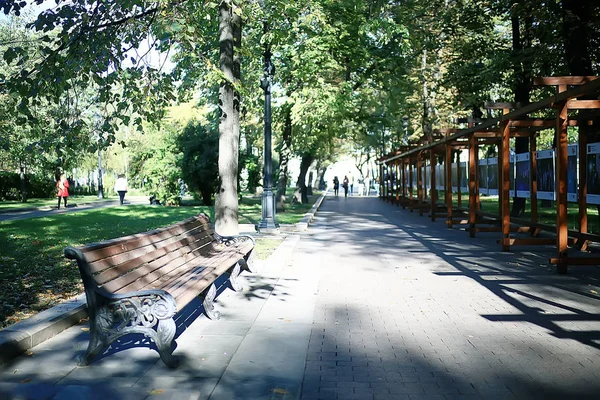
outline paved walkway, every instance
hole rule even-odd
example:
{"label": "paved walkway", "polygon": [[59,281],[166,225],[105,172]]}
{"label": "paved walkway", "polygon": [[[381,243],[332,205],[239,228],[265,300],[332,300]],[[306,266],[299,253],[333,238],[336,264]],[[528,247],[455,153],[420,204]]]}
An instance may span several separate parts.
{"label": "paved walkway", "polygon": [[[93,209],[119,206],[119,199],[99,202],[83,203],[77,204],[77,199],[71,199],[68,208],[61,207],[60,209],[56,209],[56,207],[47,207],[49,206],[35,208],[7,210],[0,211],[0,221],[18,220],[23,219],[44,217],[50,215],[57,214],[70,213]],[[130,196],[125,199],[124,204],[126,206],[130,204],[148,204],[148,200],[147,196]]]}
{"label": "paved walkway", "polygon": [[474,240],[464,232],[452,230],[372,197],[327,198],[307,234],[289,237],[268,262],[256,273],[245,275],[245,292],[223,291],[218,300],[222,321],[207,321],[197,303],[180,315],[176,354],[183,358],[178,370],[168,370],[140,337],[122,341],[106,356],[83,368],[75,366],[75,357],[87,344],[86,324],[76,326],[37,347],[24,356],[0,368],[0,398],[105,399],[461,399],[598,398],[600,391],[600,270],[596,267],[574,267],[568,276],[559,276],[546,263],[551,249],[524,249],[514,254],[499,253],[495,234],[486,234]]}

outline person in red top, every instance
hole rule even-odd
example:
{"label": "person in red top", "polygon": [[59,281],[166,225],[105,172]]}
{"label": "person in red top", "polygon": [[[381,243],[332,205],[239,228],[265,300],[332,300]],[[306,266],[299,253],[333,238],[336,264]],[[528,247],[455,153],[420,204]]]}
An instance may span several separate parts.
{"label": "person in red top", "polygon": [[58,205],[58,209],[60,209],[61,201],[61,197],[64,201],[64,206],[66,209],[67,205],[67,198],[69,195],[68,189],[69,187],[69,183],[67,179],[65,174],[62,174],[56,185],[57,187]]}

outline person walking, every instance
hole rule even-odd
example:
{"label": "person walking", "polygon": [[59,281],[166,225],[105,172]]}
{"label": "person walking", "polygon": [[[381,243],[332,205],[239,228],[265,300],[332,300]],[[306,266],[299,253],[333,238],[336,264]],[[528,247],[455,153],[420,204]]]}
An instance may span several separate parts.
{"label": "person walking", "polygon": [[334,188],[334,193],[335,197],[337,197],[339,192],[339,180],[337,176],[335,176],[333,180]]}
{"label": "person walking", "polygon": [[123,205],[125,195],[128,189],[127,186],[127,181],[124,175],[120,174],[117,179],[115,183],[114,189],[117,194],[118,192],[120,205]]}
{"label": "person walking", "polygon": [[345,197],[348,197],[349,181],[348,177],[346,176],[345,175],[343,182],[342,186],[343,186],[345,193]]}
{"label": "person walking", "polygon": [[349,181],[350,185],[350,190],[349,192],[352,197],[354,190],[354,183],[355,179],[353,175],[350,175]]}
{"label": "person walking", "polygon": [[61,175],[56,185],[57,189],[57,193],[58,201],[57,209],[60,209],[61,203],[61,198],[64,202],[64,207],[67,208],[67,199],[69,195],[68,189],[69,187],[69,182],[67,179],[65,174],[61,174]]}

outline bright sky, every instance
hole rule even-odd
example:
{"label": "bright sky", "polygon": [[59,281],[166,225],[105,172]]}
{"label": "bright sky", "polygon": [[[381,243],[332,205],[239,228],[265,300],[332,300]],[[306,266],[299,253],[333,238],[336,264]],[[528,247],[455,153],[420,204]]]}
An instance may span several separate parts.
{"label": "bright sky", "polygon": [[[158,69],[162,66],[163,72],[169,72],[174,68],[175,64],[171,62],[171,57],[174,53],[168,54],[162,54],[154,49],[150,49],[153,39],[147,39],[142,42],[139,48],[128,52],[122,66],[127,69],[133,65],[130,59],[132,57],[138,58],[140,56],[145,55],[144,59],[146,64]],[[33,22],[41,12],[55,7],[59,4],[62,5],[71,4],[73,1],[55,0],[45,0],[42,4],[38,5],[33,1],[29,0],[28,5],[21,14],[20,18],[26,22]],[[8,23],[8,18],[4,13],[0,13],[0,24]]]}

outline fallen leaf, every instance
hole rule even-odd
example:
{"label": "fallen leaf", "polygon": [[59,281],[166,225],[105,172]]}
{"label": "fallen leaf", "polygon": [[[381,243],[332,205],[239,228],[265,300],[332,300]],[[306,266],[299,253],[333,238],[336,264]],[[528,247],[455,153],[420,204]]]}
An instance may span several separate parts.
{"label": "fallen leaf", "polygon": [[151,393],[148,394],[152,395],[163,394],[164,392],[164,390],[160,389],[155,389],[149,392]]}
{"label": "fallen leaf", "polygon": [[81,332],[82,331],[86,332],[89,331],[89,328],[85,327],[81,328]]}
{"label": "fallen leaf", "polygon": [[590,290],[591,293],[594,294],[598,294],[598,292],[594,290]]}
{"label": "fallen leaf", "polygon": [[279,394],[286,395],[290,393],[284,389],[280,388],[276,388],[272,389],[272,392],[276,394]]}
{"label": "fallen leaf", "polygon": [[31,381],[31,378],[27,378],[21,381],[19,382],[22,384],[27,383]]}

